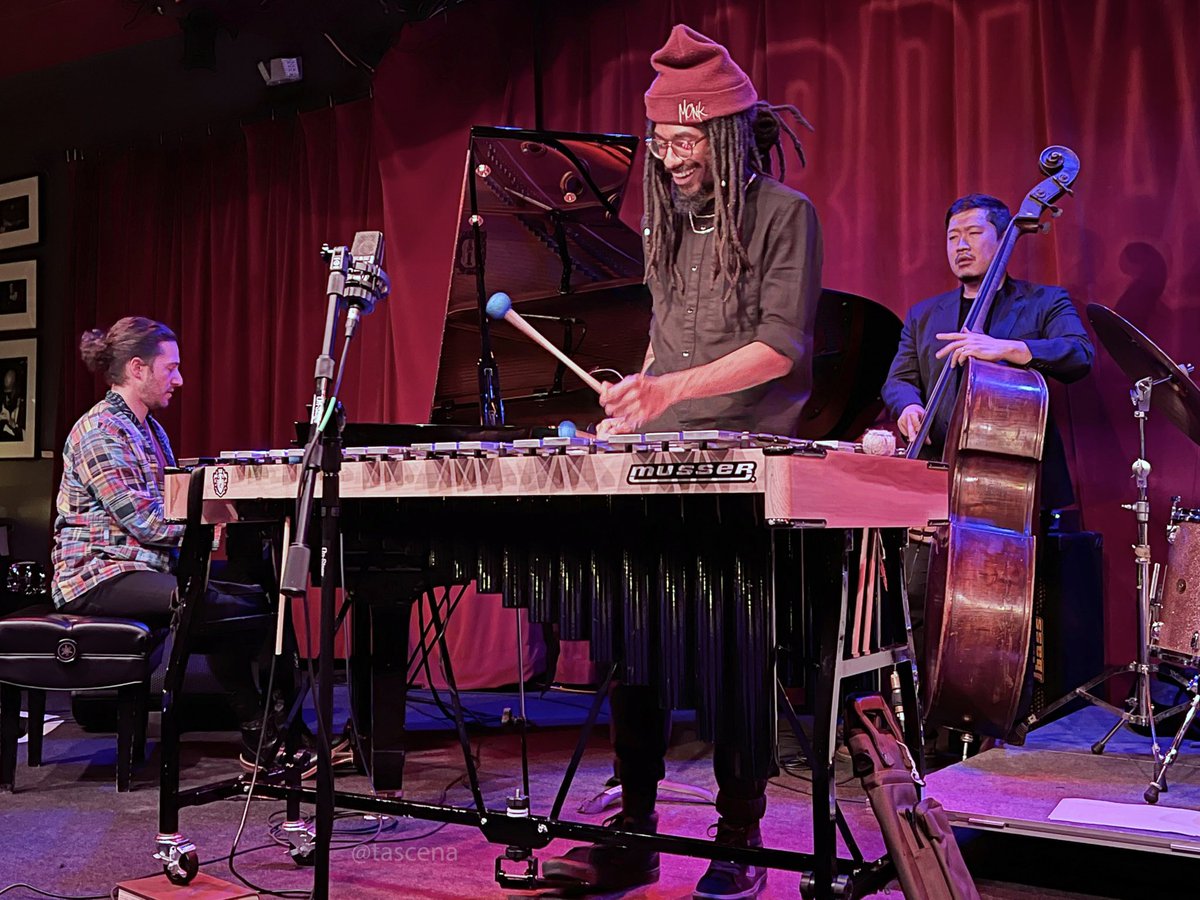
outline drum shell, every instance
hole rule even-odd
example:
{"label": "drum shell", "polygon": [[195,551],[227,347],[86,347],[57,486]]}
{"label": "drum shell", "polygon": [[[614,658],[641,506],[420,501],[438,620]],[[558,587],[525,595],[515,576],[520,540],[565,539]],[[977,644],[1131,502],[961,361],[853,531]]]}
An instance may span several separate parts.
{"label": "drum shell", "polygon": [[1177,656],[1189,661],[1200,657],[1200,522],[1184,521],[1176,525],[1170,545],[1162,595],[1161,626],[1158,631],[1158,645],[1160,653]]}

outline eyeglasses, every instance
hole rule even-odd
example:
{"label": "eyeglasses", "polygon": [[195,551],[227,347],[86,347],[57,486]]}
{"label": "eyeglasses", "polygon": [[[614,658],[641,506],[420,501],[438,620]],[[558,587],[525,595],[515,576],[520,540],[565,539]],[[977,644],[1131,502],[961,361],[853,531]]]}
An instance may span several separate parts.
{"label": "eyeglasses", "polygon": [[666,158],[668,151],[673,151],[678,159],[687,159],[691,157],[697,145],[701,142],[707,140],[707,136],[703,136],[695,140],[688,139],[666,140],[656,137],[646,137],[645,142],[648,150],[655,158],[662,160]]}

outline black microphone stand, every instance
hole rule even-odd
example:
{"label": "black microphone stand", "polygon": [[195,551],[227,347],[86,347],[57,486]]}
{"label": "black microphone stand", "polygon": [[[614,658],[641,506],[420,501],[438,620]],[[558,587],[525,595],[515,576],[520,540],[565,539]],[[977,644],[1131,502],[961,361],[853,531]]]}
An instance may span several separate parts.
{"label": "black microphone stand", "polygon": [[[294,538],[286,553],[281,580],[281,591],[292,598],[306,596],[311,562],[309,531],[313,513],[317,472],[322,475],[320,566],[321,589],[318,670],[316,700],[318,731],[315,825],[316,836],[313,899],[325,900],[329,897],[330,850],[334,811],[334,789],[330,754],[333,693],[334,625],[336,610],[336,588],[341,579],[339,547],[341,439],[345,419],[342,407],[330,390],[334,375],[334,353],[340,309],[343,305],[349,253],[345,246],[324,247],[321,254],[329,261],[328,306],[323,347],[315,366],[315,385],[309,434],[303,459],[303,469],[297,494]],[[353,335],[350,331],[343,349],[342,366]]]}
{"label": "black microphone stand", "polygon": [[476,186],[476,175],[482,176],[488,166],[476,163],[475,144],[472,139],[469,151],[469,171],[467,179],[471,215],[468,220],[472,230],[475,264],[478,323],[480,335],[480,355],[478,361],[478,388],[481,425],[490,427],[504,425],[504,411],[500,385],[500,372],[490,341],[490,319],[486,312],[487,295],[485,285],[485,243],[484,220],[478,211],[478,200]]}

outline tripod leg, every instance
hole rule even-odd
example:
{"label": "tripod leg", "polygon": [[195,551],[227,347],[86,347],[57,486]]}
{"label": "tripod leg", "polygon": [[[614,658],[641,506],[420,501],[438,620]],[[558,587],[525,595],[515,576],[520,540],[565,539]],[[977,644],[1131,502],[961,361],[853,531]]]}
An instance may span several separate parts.
{"label": "tripod leg", "polygon": [[1126,721],[1126,717],[1122,716],[1102,738],[1091,746],[1091,753],[1098,755],[1103,753],[1106,745]]}
{"label": "tripod leg", "polygon": [[1200,707],[1200,677],[1192,679],[1187,688],[1193,692],[1193,697],[1181,726],[1175,735],[1171,745],[1162,761],[1155,778],[1151,783],[1144,794],[1144,798],[1147,803],[1153,804],[1157,802],[1160,793],[1167,791],[1166,778],[1167,769],[1171,766],[1178,754],[1178,748],[1196,716],[1198,707]]}

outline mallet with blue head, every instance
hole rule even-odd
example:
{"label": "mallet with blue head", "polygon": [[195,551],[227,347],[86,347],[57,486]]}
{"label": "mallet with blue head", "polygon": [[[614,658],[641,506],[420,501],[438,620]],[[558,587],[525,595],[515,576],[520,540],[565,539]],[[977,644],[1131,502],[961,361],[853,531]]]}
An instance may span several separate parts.
{"label": "mallet with blue head", "polygon": [[489,317],[493,319],[504,319],[552,355],[569,369],[598,394],[602,391],[602,383],[573,361],[555,345],[536,330],[512,308],[512,300],[505,292],[497,292],[490,297],[485,308]]}

